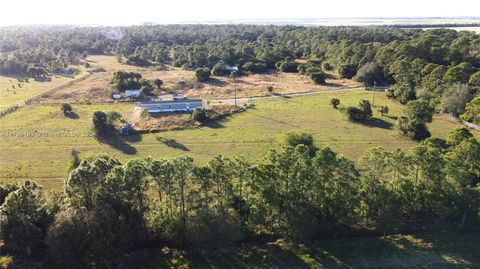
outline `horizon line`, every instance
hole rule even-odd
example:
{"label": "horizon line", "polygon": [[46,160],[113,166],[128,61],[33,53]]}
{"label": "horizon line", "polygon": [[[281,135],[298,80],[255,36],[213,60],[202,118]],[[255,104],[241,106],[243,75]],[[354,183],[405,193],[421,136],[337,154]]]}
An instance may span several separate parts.
{"label": "horizon line", "polygon": [[[4,24],[0,23],[0,27],[31,26],[78,26],[83,27],[122,26],[160,25],[176,25],[199,24],[274,24],[297,25],[305,25],[299,22],[312,21],[308,25],[314,26],[316,22],[326,22],[331,21],[346,22],[367,21],[372,20],[372,22],[386,20],[392,20],[400,22],[403,20],[453,20],[451,19],[458,20],[472,21],[479,20],[480,24],[480,16],[406,16],[384,17],[379,17],[310,17],[306,18],[298,17],[283,17],[261,18],[232,19],[230,20],[220,19],[181,21],[154,21],[148,20],[143,22],[122,24],[120,23],[67,23],[37,23],[15,24]],[[345,24],[337,26],[350,26]],[[298,21],[295,23],[289,23],[293,21]]]}

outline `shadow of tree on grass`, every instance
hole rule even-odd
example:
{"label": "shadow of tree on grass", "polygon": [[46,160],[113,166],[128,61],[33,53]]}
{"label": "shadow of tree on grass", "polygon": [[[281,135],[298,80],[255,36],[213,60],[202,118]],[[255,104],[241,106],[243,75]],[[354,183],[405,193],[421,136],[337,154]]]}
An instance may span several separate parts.
{"label": "shadow of tree on grass", "polygon": [[96,137],[99,142],[106,144],[117,150],[118,150],[125,154],[132,155],[136,154],[137,153],[137,149],[129,144],[126,139],[119,135],[119,133],[115,131],[111,131],[106,133],[101,134],[97,134]]}
{"label": "shadow of tree on grass", "polygon": [[64,113],[64,116],[70,119],[79,119],[80,117],[79,115],[72,111],[70,112]]}
{"label": "shadow of tree on grass", "polygon": [[158,141],[169,147],[180,150],[185,151],[189,151],[189,150],[185,145],[178,142],[174,139],[168,139],[163,137],[157,136],[156,139]]}
{"label": "shadow of tree on grass", "polygon": [[214,78],[210,77],[211,78],[207,81],[203,82],[202,83],[213,86],[223,87],[227,85],[228,84],[224,81]]}
{"label": "shadow of tree on grass", "polygon": [[373,119],[363,121],[359,121],[357,122],[365,126],[376,128],[388,129],[392,129],[393,128],[393,124],[391,123],[378,118],[371,118]]}

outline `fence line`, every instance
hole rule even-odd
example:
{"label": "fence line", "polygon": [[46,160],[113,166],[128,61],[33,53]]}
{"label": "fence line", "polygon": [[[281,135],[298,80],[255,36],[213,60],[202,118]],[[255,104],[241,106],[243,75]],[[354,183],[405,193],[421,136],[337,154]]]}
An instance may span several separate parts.
{"label": "fence line", "polygon": [[466,126],[472,129],[480,130],[480,128],[479,126],[475,124],[458,118],[450,114],[446,113],[440,113],[443,115],[449,118]]}
{"label": "fence line", "polygon": [[70,86],[77,82],[81,81],[89,77],[89,74],[85,74],[80,77],[73,80],[60,85],[56,86],[45,91],[40,94],[27,99],[21,102],[11,106],[1,111],[0,112],[0,118],[13,112],[27,105],[29,105],[33,102],[40,99],[41,98],[46,97],[54,92]]}

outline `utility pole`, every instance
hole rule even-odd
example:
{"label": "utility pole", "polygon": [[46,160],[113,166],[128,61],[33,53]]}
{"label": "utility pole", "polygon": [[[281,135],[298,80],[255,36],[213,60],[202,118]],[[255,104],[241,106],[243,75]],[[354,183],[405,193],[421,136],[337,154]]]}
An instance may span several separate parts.
{"label": "utility pole", "polygon": [[[234,98],[235,108],[237,108],[237,89],[235,84],[234,84]],[[232,78],[233,82],[235,83],[236,79],[236,74],[233,70],[230,74],[230,78]]]}
{"label": "utility pole", "polygon": [[375,101],[376,87],[377,82],[375,80],[374,82],[373,85],[374,83],[373,92],[373,96],[372,107],[376,106],[374,105],[375,103],[374,104]]}

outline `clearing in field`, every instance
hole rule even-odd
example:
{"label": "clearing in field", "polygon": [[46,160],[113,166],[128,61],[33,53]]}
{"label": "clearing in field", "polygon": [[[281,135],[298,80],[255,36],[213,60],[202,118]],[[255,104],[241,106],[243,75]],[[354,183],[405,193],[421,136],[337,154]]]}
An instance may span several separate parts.
{"label": "clearing in field", "polygon": [[33,78],[28,79],[27,83],[24,78],[9,77],[5,76],[0,76],[0,111],[14,105],[19,104],[30,98],[37,96],[52,88],[58,87],[76,79],[86,75],[85,71],[73,76],[64,76],[56,75],[52,76],[49,80],[43,81],[34,80]]}
{"label": "clearing in field", "polygon": [[[178,93],[184,94],[191,98],[218,98],[233,97],[236,88],[238,97],[247,97],[264,96],[269,94],[267,87],[272,85],[275,94],[280,94],[329,90],[350,87],[357,87],[363,85],[352,80],[335,78],[335,75],[331,74],[331,78],[327,79],[327,85],[316,85],[306,76],[294,73],[273,72],[264,74],[252,74],[233,79],[226,77],[212,77],[211,81],[202,83],[194,81],[194,72],[170,66],[137,67],[120,63],[112,56],[90,56],[86,59],[94,67],[103,67],[106,72],[96,72],[86,79],[75,84],[55,92],[37,101],[36,103],[59,103],[66,102],[80,104],[101,103],[112,102],[110,86],[110,82],[114,71],[133,71],[141,73],[144,79],[160,79],[164,82],[162,89],[153,91],[157,96],[163,97]],[[185,86],[179,86],[179,81],[185,81]]]}
{"label": "clearing in field", "polygon": [[[381,146],[388,149],[412,147],[415,143],[399,134],[395,127],[396,118],[401,115],[403,109],[401,105],[386,98],[383,93],[377,93],[375,105],[387,105],[390,109],[388,116],[382,116],[375,111],[374,118],[371,122],[363,124],[349,122],[345,115],[330,106],[330,99],[334,97],[339,98],[342,106],[357,105],[360,99],[372,99],[372,92],[357,90],[348,92],[330,92],[294,97],[282,97],[254,100],[256,107],[230,117],[209,123],[201,128],[130,135],[124,138],[114,137],[101,142],[91,135],[91,118],[94,111],[118,111],[127,119],[133,112],[134,104],[72,105],[76,117],[65,118],[58,105],[34,105],[23,108],[0,119],[2,134],[0,138],[0,184],[16,180],[35,179],[47,188],[60,188],[67,173],[66,169],[72,147],[79,151],[82,158],[95,154],[107,154],[119,157],[123,161],[135,157],[169,158],[183,154],[191,155],[197,163],[202,163],[219,154],[230,156],[240,154],[251,160],[261,159],[270,148],[278,146],[277,138],[280,133],[290,131],[301,131],[312,133],[318,146],[331,146],[334,150],[356,161],[366,149],[376,146]],[[428,126],[433,136],[445,137],[449,129],[459,125],[442,116],[436,116],[433,122]],[[476,136],[480,137],[479,132],[475,132]]]}

